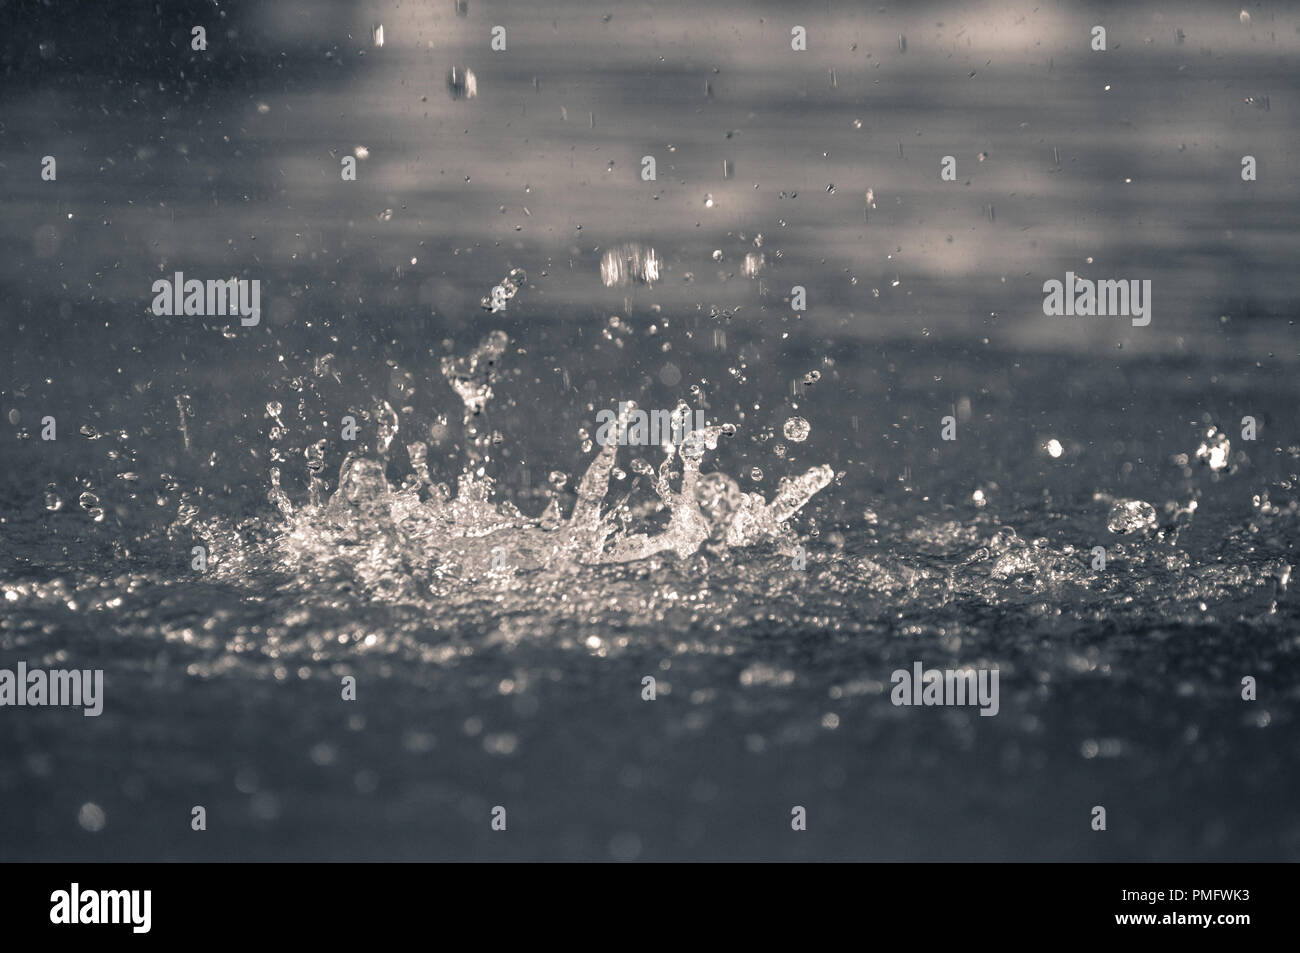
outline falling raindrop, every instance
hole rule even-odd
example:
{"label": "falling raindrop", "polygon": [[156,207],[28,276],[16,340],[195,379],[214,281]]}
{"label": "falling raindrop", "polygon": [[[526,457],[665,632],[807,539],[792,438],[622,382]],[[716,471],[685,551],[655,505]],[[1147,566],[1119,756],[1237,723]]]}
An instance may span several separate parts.
{"label": "falling raindrop", "polygon": [[453,100],[477,98],[477,78],[473,71],[467,68],[456,66],[452,66],[449,71],[447,77],[447,88]]}
{"label": "falling raindrop", "polygon": [[661,270],[661,261],[654,248],[631,241],[605,250],[600,265],[602,281],[607,288],[637,283],[650,285],[659,279]]}

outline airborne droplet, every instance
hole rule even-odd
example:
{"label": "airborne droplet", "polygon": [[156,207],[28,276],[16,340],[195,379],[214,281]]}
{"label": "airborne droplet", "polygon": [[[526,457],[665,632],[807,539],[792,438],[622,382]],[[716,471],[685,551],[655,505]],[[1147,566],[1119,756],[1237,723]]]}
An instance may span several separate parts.
{"label": "airborne droplet", "polygon": [[794,417],[787,420],[783,427],[783,433],[788,440],[798,443],[805,441],[808,437],[811,431],[811,427],[807,420],[801,417]]}
{"label": "airborne droplet", "polygon": [[1230,439],[1215,427],[1210,427],[1206,433],[1205,439],[1199,445],[1196,452],[1196,459],[1204,463],[1213,471],[1222,471],[1228,466],[1231,447]]}
{"label": "airborne droplet", "polygon": [[1121,534],[1149,531],[1156,526],[1157,518],[1156,510],[1151,504],[1138,500],[1118,501],[1112,508],[1108,517],[1108,528],[1112,533]]}

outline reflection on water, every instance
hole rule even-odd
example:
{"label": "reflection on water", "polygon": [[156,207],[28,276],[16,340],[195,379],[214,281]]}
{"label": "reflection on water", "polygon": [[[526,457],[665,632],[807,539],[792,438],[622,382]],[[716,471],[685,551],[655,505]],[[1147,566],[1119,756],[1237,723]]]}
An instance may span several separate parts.
{"label": "reflection on water", "polygon": [[[1092,55],[1085,15],[1027,5],[830,7],[800,14],[810,49],[792,53],[784,8],[615,3],[603,10],[328,4],[287,3],[233,12],[207,60],[162,68],[188,48],[187,8],[139,26],[151,55],[91,57],[75,24],[54,21],[30,50],[9,37],[1,155],[6,179],[2,325],[11,356],[0,390],[10,433],[0,474],[0,661],[106,669],[104,714],[95,720],[35,709],[0,716],[0,854],[6,857],[1046,858],[1295,858],[1296,610],[1289,587],[1300,508],[1293,321],[1296,185],[1282,173],[1296,24],[1199,5],[1106,12],[1112,49]],[[174,274],[261,280],[263,325],[151,315],[152,281]],[[1042,281],[1065,274],[1152,279],[1154,321],[1043,317]],[[890,705],[890,672],[924,666],[1000,670],[1000,714]],[[599,412],[632,407],[697,410],[707,423],[674,446],[594,444]],[[221,834],[204,840],[187,829],[190,806],[204,803]],[[486,837],[494,804],[509,805],[511,838]],[[1087,829],[1092,805],[1106,804],[1112,826],[1103,838]],[[793,804],[809,808],[809,831],[788,836]],[[1260,180],[1241,182],[1239,160],[1259,156]],[[488,45],[499,15],[510,37],[503,54]],[[59,157],[56,183],[37,175],[44,154]],[[958,181],[940,182],[942,156],[956,157]],[[1240,699],[1244,676],[1259,680],[1258,702]]]}

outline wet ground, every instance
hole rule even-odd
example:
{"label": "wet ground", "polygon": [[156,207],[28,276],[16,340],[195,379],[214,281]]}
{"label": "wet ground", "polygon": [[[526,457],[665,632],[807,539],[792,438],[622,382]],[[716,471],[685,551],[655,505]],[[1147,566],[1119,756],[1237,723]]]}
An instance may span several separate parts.
{"label": "wet ground", "polygon": [[[275,5],[275,16],[235,7],[204,61],[189,51],[186,17],[120,28],[100,58],[82,46],[87,24],[37,23],[32,46],[5,41],[0,323],[7,351],[0,391],[7,428],[0,477],[0,663],[105,669],[105,712],[0,708],[0,855],[7,859],[1295,859],[1300,853],[1296,604],[1289,583],[1298,523],[1296,185],[1285,176],[1300,20],[1292,14],[1153,4],[1112,14],[942,4],[819,12],[627,4],[547,12],[435,9]],[[719,531],[693,554],[598,565],[603,548],[540,515],[574,510],[600,412],[626,400],[669,410],[680,400],[735,428],[698,465],[733,502],[827,464],[835,477],[781,528],[730,546]],[[261,279],[262,325],[150,314],[152,281],[175,273]],[[1000,713],[891,705],[890,675],[917,662],[1000,671]],[[1044,317],[1041,284],[1066,273],[1153,280],[1153,320]],[[658,469],[658,448],[621,449],[605,508],[623,534],[672,528],[639,458]],[[470,417],[442,371],[498,330],[508,336],[482,414]],[[601,280],[605,253],[630,243],[660,263],[655,281]],[[481,507],[451,502],[467,464],[495,483]],[[343,512],[348,474],[386,473]],[[1124,534],[1107,523],[1136,500],[1153,508]],[[452,97],[450,67],[474,70],[477,96]],[[517,293],[495,314],[482,305],[516,268]],[[1087,49],[1092,24],[1108,24],[1110,50]],[[356,182],[340,179],[341,158],[361,148]],[[793,22],[808,26],[809,51],[788,50]],[[940,157],[957,157],[958,181],[939,182]],[[497,22],[508,26],[508,52],[487,47]],[[1245,153],[1258,156],[1259,180],[1240,181]],[[208,832],[190,831],[192,806],[207,807]],[[790,830],[792,806],[807,807],[808,831]],[[59,159],[55,183],[38,177],[45,154]],[[537,555],[555,540],[575,541],[562,558]],[[489,828],[494,805],[508,809],[506,834]],[[657,157],[657,181],[641,180],[642,155]],[[357,417],[357,442],[341,440],[342,416]],[[792,286],[807,288],[808,310],[791,311]],[[1089,828],[1094,805],[1107,807],[1107,831]],[[785,436],[793,418],[811,425],[804,441]]]}

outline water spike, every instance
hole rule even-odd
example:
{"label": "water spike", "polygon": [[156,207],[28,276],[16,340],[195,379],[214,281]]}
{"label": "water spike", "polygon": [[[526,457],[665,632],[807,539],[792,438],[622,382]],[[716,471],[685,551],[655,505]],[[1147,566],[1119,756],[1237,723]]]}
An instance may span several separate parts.
{"label": "water spike", "polygon": [[[427,445],[420,440],[405,444],[412,472],[399,491],[387,483],[387,454],[399,430],[397,415],[386,402],[377,409],[378,453],[371,457],[350,450],[339,468],[339,483],[323,512],[316,512],[326,484],[316,475],[324,469],[324,440],[306,449],[313,505],[297,515],[281,487],[279,471],[273,469],[271,499],[289,524],[280,539],[289,564],[296,566],[327,551],[310,543],[323,533],[345,546],[359,574],[383,590],[403,591],[401,581],[415,566],[432,573],[434,590],[448,581],[484,578],[477,546],[464,541],[481,539],[500,549],[512,573],[585,564],[633,562],[668,551],[686,560],[712,538],[724,549],[771,537],[786,547],[794,542],[783,523],[834,477],[830,467],[818,467],[795,479],[783,481],[770,505],[758,493],[742,493],[736,480],[719,473],[701,474],[703,459],[734,426],[717,424],[687,429],[691,410],[680,402],[671,416],[673,436],[660,445],[664,455],[657,469],[638,457],[631,462],[632,471],[647,478],[669,516],[667,527],[659,533],[631,532],[636,514],[627,505],[639,481],[606,506],[619,447],[641,432],[631,425],[646,418],[633,401],[619,403],[616,432],[601,445],[576,486],[577,499],[566,521],[554,497],[538,517],[529,518],[508,501],[493,503],[486,451],[492,440],[480,417],[490,398],[508,338],[496,331],[466,358],[445,358],[442,371],[464,404],[468,459],[461,472],[454,497],[443,484],[433,485],[429,470]],[[556,473],[552,484],[563,487],[563,475]],[[681,459],[680,482],[674,475],[677,458]]]}
{"label": "water spike", "polygon": [[636,406],[634,402],[628,401],[620,409],[615,436],[602,447],[583,476],[578,488],[578,498],[569,521],[573,529],[584,532],[597,532],[600,526],[600,508],[608,489],[610,476],[616,457],[618,448],[626,431],[630,413]]}
{"label": "water spike", "polygon": [[271,488],[269,492],[269,498],[276,506],[284,517],[291,518],[294,512],[292,504],[280,485],[281,473],[280,468],[273,466],[270,470]]}
{"label": "water spike", "polygon": [[413,470],[421,486],[430,486],[432,482],[427,463],[427,445],[420,440],[407,445],[408,456]]}
{"label": "water spike", "polygon": [[662,501],[668,503],[671,497],[671,487],[672,465],[677,449],[670,444],[665,447],[666,457],[659,467],[653,488]]}
{"label": "water spike", "polygon": [[823,465],[809,470],[801,476],[781,483],[776,494],[768,508],[771,517],[778,523],[786,521],[800,509],[818,492],[830,483],[835,473],[829,465]]}
{"label": "water spike", "polygon": [[377,448],[381,458],[386,460],[393,440],[398,432],[400,426],[398,416],[388,401],[382,401],[375,411],[377,426]]}

